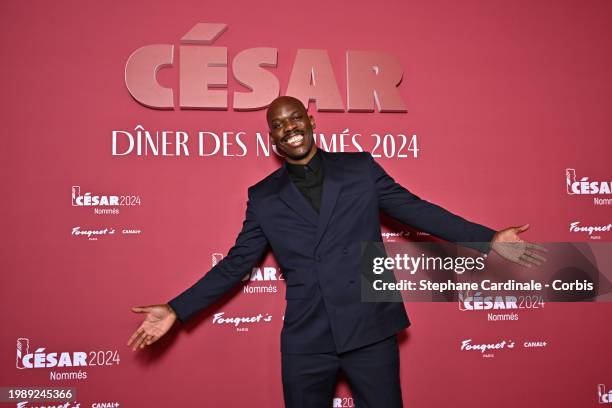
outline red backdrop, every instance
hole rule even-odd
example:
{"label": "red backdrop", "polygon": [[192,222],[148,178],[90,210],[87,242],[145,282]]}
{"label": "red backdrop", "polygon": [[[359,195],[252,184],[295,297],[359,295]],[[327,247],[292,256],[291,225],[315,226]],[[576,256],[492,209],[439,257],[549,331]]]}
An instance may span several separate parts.
{"label": "red backdrop", "polygon": [[[198,279],[233,243],[245,213],[246,189],[279,166],[280,160],[257,149],[257,132],[266,135],[265,111],[150,109],[132,99],[124,80],[126,60],[136,49],[150,44],[174,44],[175,66],[159,70],[158,81],[178,94],[180,39],[198,22],[225,23],[228,27],[213,45],[227,48],[228,66],[240,50],[267,46],[278,49],[277,67],[271,68],[284,93],[298,49],[326,49],[343,99],[346,105],[346,51],[371,49],[395,56],[405,73],[399,88],[407,113],[316,112],[317,135],[360,134],[360,147],[373,151],[377,133],[389,143],[416,135],[418,154],[376,158],[393,177],[411,191],[469,219],[496,228],[531,223],[525,238],[534,241],[611,241],[612,234],[572,232],[569,224],[600,225],[611,223],[611,206],[593,202],[611,195],[569,195],[566,190],[566,168],[575,168],[577,178],[606,181],[612,178],[610,162],[612,2],[606,1],[363,1],[335,2],[315,0],[299,4],[264,1],[209,2],[152,0],[147,2],[5,1],[0,4],[2,54],[3,212],[5,219],[1,294],[4,316],[0,338],[0,386],[73,386],[82,407],[114,402],[126,407],[179,406],[282,406],[279,335],[284,307],[284,282],[275,280],[253,281],[185,327],[178,326],[151,349],[133,354],[125,343],[141,319],[129,311],[132,306],[166,302]],[[518,321],[487,321],[487,311],[461,312],[456,303],[407,303],[413,325],[401,337],[401,374],[405,404],[412,407],[475,406],[598,406],[598,384],[612,389],[610,304],[546,304],[543,309],[518,310]],[[149,131],[185,131],[194,143],[190,156],[112,155],[113,131],[135,132],[138,125]],[[199,132],[244,132],[245,156],[196,155]],[[86,366],[23,368],[15,357],[16,343],[23,353],[86,352]],[[73,185],[82,194],[116,196],[132,205],[80,206],[70,203]],[[459,350],[464,339],[479,343],[513,340],[518,346],[488,356]],[[404,226],[386,222],[387,239],[410,240],[416,237]],[[235,325],[213,323],[215,312],[227,317],[261,317],[258,322]],[[350,393],[342,382],[336,392],[342,406],[351,406]],[[260,266],[277,275],[277,265],[270,253]],[[228,70],[228,91],[245,91]],[[529,341],[547,342],[545,347],[523,347]],[[228,152],[241,152],[236,142]],[[273,293],[255,293],[265,286]],[[99,231],[89,237],[79,232]]]}

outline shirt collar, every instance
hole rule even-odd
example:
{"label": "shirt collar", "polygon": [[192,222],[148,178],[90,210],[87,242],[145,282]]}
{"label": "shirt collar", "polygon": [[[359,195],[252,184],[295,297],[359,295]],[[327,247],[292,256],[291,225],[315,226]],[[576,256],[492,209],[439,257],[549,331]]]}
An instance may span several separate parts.
{"label": "shirt collar", "polygon": [[288,171],[292,175],[296,177],[305,178],[306,171],[307,167],[311,172],[316,172],[320,169],[322,160],[320,150],[317,148],[315,155],[312,157],[308,163],[304,165],[298,164],[294,164],[287,162],[286,163]]}

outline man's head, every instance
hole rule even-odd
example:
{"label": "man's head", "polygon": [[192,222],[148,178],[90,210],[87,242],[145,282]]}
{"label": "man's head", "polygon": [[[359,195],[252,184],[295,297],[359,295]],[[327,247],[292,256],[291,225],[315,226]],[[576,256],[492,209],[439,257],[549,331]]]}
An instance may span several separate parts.
{"label": "man's head", "polygon": [[267,120],[269,128],[269,135],[271,142],[277,146],[277,150],[285,157],[288,162],[302,164],[309,161],[316,151],[316,146],[313,136],[313,130],[315,127],[315,122],[313,117],[309,116],[306,109],[300,100],[289,96],[282,96],[275,99],[270,105],[267,111]]}

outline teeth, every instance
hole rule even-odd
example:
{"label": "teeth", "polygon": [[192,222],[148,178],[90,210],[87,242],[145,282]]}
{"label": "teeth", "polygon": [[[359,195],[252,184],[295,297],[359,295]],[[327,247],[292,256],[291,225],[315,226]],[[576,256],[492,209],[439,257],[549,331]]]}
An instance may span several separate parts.
{"label": "teeth", "polygon": [[302,142],[303,138],[303,136],[299,135],[295,135],[297,136],[293,136],[287,140],[287,143],[294,145],[296,145]]}

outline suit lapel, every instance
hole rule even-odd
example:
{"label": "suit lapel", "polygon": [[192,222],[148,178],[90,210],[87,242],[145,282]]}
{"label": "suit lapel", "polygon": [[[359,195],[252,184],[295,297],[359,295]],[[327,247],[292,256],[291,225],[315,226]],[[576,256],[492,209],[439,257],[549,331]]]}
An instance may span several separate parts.
{"label": "suit lapel", "polygon": [[338,165],[337,160],[338,155],[334,155],[321,150],[324,167],[324,178],[320,211],[318,221],[314,247],[316,249],[324,233],[329,222],[335,206],[341,186],[342,174],[342,167]]}
{"label": "suit lapel", "polygon": [[337,156],[321,150],[324,169],[324,177],[320,210],[319,215],[294,184],[290,180],[286,163],[284,163],[279,175],[279,198],[298,215],[317,227],[316,231],[314,247],[315,250],[322,238],[332,215],[341,187],[343,169],[337,162]]}

